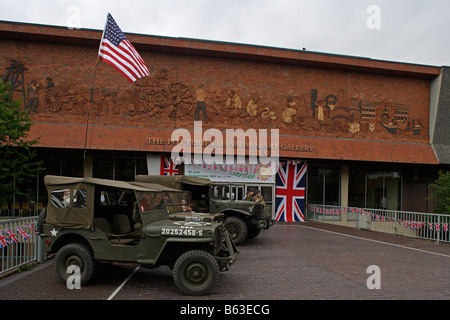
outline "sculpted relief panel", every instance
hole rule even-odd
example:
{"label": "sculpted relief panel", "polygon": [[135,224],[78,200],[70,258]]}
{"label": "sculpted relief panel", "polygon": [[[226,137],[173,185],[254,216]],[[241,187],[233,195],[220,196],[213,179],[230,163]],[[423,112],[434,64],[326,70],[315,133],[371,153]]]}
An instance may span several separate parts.
{"label": "sculpted relief panel", "polygon": [[281,133],[287,134],[351,138],[407,140],[412,139],[427,139],[428,131],[425,126],[427,119],[421,119],[412,106],[398,103],[394,100],[387,98],[380,99],[375,97],[365,98],[363,93],[348,92],[344,87],[336,92],[307,88],[302,92],[278,92],[276,96],[272,93],[265,93],[248,90],[239,85],[234,88],[209,88],[207,82],[193,84],[172,80],[167,69],[160,69],[150,77],[143,78],[128,87],[121,90],[105,87],[96,87],[92,90],[85,84],[72,83],[49,77],[42,79],[27,79],[27,70],[19,61],[12,61],[2,79],[11,82],[13,91],[24,99],[24,108],[31,113],[58,115],[87,115],[92,95],[91,117],[101,116],[103,125],[114,117],[121,117],[133,125],[163,127],[191,127],[194,120],[204,121],[204,127],[227,128],[279,128]]}

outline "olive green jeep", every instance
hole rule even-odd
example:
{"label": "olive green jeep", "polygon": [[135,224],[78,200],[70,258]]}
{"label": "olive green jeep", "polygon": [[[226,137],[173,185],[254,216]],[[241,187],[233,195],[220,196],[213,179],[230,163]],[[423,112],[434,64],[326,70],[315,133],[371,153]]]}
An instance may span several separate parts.
{"label": "olive green jeep", "polygon": [[95,272],[95,264],[100,263],[129,264],[134,263],[140,266],[154,268],[165,265],[173,271],[174,282],[183,293],[189,295],[202,295],[209,294],[218,281],[219,273],[228,269],[234,262],[239,253],[231,240],[225,227],[220,221],[179,221],[169,218],[169,211],[173,212],[186,210],[186,202],[183,192],[156,184],[117,181],[91,178],[77,178],[46,175],[44,179],[48,194],[48,205],[39,220],[38,227],[44,242],[44,251],[48,254],[56,254],[56,273],[64,283],[69,278],[68,267],[72,265],[78,266],[80,271],[80,284],[83,285],[89,281]]}
{"label": "olive green jeep", "polygon": [[223,223],[227,229],[229,234],[235,245],[240,245],[247,239],[255,238],[264,229],[268,229],[274,224],[274,220],[271,216],[271,212],[265,212],[265,208],[262,203],[243,200],[236,200],[231,196],[233,188],[233,183],[214,183],[210,179],[194,177],[182,175],[167,176],[157,175],[137,175],[135,181],[140,182],[155,183],[186,192],[188,193],[188,201],[195,204],[195,213],[207,213],[212,217],[218,215],[216,219],[220,219],[223,214]]}

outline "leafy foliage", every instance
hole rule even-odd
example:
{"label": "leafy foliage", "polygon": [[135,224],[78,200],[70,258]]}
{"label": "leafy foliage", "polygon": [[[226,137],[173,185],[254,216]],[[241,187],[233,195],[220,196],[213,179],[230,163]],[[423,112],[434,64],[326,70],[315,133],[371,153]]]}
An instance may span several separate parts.
{"label": "leafy foliage", "polygon": [[10,85],[0,80],[0,179],[0,204],[11,201],[14,195],[25,195],[15,187],[24,182],[25,179],[34,177],[42,170],[41,167],[42,162],[36,160],[36,153],[30,148],[38,143],[38,139],[30,140],[27,139],[32,124],[31,119],[27,112],[21,109],[21,101],[12,101],[11,96]]}
{"label": "leafy foliage", "polygon": [[435,213],[441,214],[445,214],[450,215],[450,170],[445,173],[440,169],[438,179],[434,183],[430,185],[430,189],[434,189],[434,193],[427,199],[437,199],[437,204],[434,209]]}

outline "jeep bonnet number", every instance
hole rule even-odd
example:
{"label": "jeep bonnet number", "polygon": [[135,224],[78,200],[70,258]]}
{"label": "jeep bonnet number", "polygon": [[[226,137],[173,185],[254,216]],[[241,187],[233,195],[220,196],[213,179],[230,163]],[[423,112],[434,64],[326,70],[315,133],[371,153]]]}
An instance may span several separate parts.
{"label": "jeep bonnet number", "polygon": [[199,227],[208,225],[212,225],[210,223],[192,222],[177,221],[173,224],[178,226],[180,227],[176,227],[162,228],[162,235],[188,236],[193,236],[191,237],[199,236],[199,237],[203,236],[203,230],[201,229],[193,228],[195,227]]}

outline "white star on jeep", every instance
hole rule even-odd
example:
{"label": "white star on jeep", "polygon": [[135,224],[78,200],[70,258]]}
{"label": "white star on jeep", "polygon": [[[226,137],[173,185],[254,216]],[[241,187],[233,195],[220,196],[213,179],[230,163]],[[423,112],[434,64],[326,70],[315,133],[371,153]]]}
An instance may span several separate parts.
{"label": "white star on jeep", "polygon": [[53,230],[50,230],[51,235],[56,237],[58,232],[57,229],[56,231],[54,227]]}

